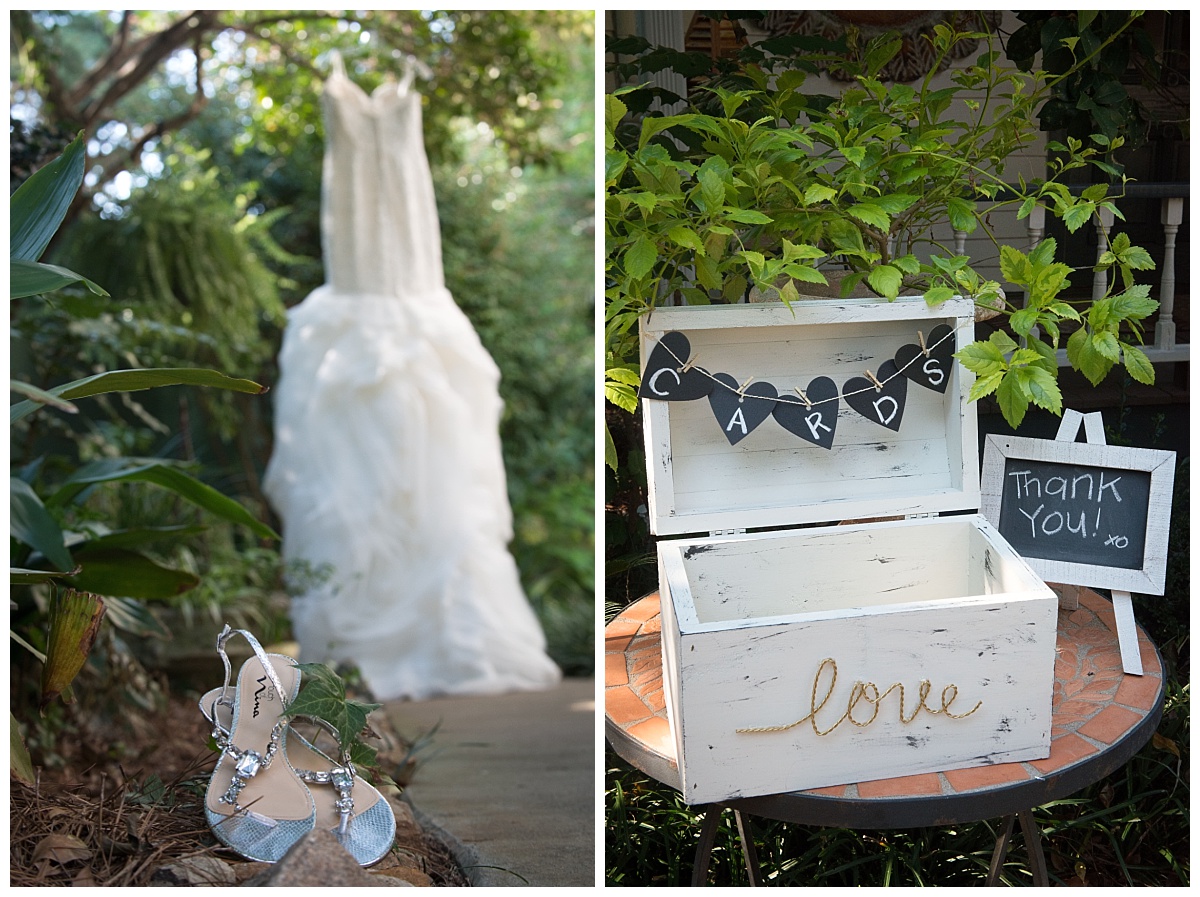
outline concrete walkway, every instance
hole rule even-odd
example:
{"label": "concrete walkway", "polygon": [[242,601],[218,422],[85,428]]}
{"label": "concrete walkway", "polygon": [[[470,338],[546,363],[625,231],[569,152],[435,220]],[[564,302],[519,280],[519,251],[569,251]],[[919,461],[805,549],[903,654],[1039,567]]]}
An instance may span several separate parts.
{"label": "concrete walkway", "polygon": [[482,697],[446,698],[414,703],[394,702],[384,707],[399,736],[413,743],[437,728],[416,755],[419,763],[405,796],[421,823],[443,835],[475,886],[595,886],[598,882],[596,850],[597,782],[597,730],[594,679],[569,679],[550,691]]}

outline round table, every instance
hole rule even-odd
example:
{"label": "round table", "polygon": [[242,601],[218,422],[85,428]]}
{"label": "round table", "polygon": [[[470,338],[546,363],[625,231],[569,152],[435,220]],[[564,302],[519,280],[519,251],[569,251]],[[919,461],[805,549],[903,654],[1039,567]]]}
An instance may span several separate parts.
{"label": "round table", "polygon": [[[1029,851],[1035,885],[1049,882],[1032,808],[1073,793],[1120,768],[1150,739],[1160,720],[1165,687],[1161,656],[1142,628],[1137,631],[1144,676],[1123,673],[1112,603],[1091,590],[1079,589],[1079,608],[1059,612],[1052,710],[1051,754],[1047,759],[952,770],[722,802],[705,815],[692,884],[704,884],[721,807],[734,810],[752,884],[762,881],[746,816],[753,815],[799,824],[868,829],[906,828],[943,825],[1007,817],[1007,824],[997,841],[988,882],[993,883],[1005,855],[1014,820],[1020,820]],[[605,709],[606,737],[617,754],[642,772],[671,787],[680,788],[676,748],[668,721],[663,688],[658,593],[653,593],[629,605],[606,626]]]}

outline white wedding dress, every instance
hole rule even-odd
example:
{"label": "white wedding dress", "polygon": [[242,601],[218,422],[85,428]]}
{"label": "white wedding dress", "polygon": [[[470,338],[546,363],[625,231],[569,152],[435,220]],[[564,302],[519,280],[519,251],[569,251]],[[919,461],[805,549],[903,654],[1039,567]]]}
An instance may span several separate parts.
{"label": "white wedding dress", "polygon": [[274,449],[263,487],[282,520],[284,562],[332,571],[325,580],[315,576],[293,600],[292,618],[303,661],[346,661],[356,664],[376,697],[383,700],[540,689],[556,684],[561,673],[545,653],[545,638],[522,590],[515,562],[506,548],[513,532],[499,438],[499,370],[444,285],[437,211],[422,135],[421,98],[406,81],[382,86],[369,96],[348,78],[337,59],[322,98],[328,136],[323,176],[322,229],[327,282],[290,311],[279,362]]}

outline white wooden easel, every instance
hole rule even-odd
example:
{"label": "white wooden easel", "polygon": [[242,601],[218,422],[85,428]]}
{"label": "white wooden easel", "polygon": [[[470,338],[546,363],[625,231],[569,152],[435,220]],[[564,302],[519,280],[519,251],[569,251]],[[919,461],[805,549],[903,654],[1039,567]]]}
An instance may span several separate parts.
{"label": "white wooden easel", "polygon": [[[1130,592],[1111,588],[1112,603],[1114,610],[1123,668],[1126,674],[1144,675],[1138,645],[1136,625]],[[1086,415],[1071,409],[1064,409],[1061,423],[1055,437],[1057,442],[1075,442],[1082,423],[1087,443],[1097,445],[1106,445],[1101,414],[1095,411]],[[1078,585],[1062,584],[1060,588],[1061,607],[1075,610],[1078,606]]]}

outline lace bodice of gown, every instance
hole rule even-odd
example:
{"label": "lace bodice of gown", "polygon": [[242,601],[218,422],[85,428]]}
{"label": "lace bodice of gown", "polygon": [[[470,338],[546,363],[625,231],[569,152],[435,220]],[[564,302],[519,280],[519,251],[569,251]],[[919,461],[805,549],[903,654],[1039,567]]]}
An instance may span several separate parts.
{"label": "lace bodice of gown", "polygon": [[369,95],[346,75],[340,60],[336,59],[322,99],[327,131],[327,148],[323,170],[322,235],[327,282],[340,294],[365,293],[403,296],[441,289],[444,284],[436,203],[423,140],[421,97],[406,82],[383,84]]}

